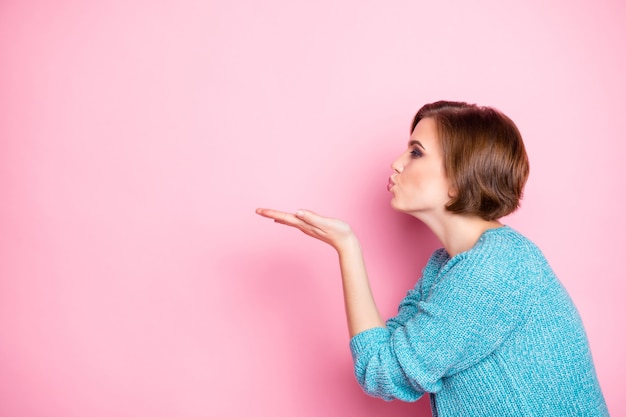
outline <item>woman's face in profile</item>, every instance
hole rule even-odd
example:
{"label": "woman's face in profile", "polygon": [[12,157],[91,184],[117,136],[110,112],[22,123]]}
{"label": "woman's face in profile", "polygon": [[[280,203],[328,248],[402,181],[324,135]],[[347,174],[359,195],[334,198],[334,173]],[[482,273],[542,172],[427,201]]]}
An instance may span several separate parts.
{"label": "woman's face in profile", "polygon": [[423,214],[445,210],[445,205],[450,199],[450,184],[444,173],[443,158],[435,120],[431,118],[425,118],[418,123],[410,137],[407,150],[392,163],[393,173],[389,180],[388,190],[392,193],[391,205],[395,210],[419,216]]}

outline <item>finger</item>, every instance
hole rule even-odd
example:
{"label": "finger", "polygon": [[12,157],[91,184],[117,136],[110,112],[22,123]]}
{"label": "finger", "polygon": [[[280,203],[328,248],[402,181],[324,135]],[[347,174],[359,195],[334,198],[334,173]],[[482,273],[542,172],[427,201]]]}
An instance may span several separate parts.
{"label": "finger", "polygon": [[288,214],[288,213],[283,212],[276,210],[269,209],[263,208],[256,208],[256,213],[264,217],[272,219],[282,218]]}
{"label": "finger", "polygon": [[312,212],[303,210],[299,210],[294,214],[271,209],[261,208],[256,209],[256,213],[264,217],[269,218],[281,223],[292,224],[301,224],[304,222],[306,223],[305,219],[314,220],[316,216]]}
{"label": "finger", "polygon": [[306,227],[299,227],[302,231],[311,236],[319,238],[323,240],[327,237],[328,231],[336,227],[332,224],[337,220],[319,215],[312,211],[300,209],[295,214],[296,217],[301,220]]}
{"label": "finger", "polygon": [[321,240],[328,243],[327,238],[327,232],[312,223],[323,223],[332,219],[330,219],[320,216],[308,210],[299,210],[294,214],[270,209],[258,208],[255,212],[260,215],[274,220],[274,222],[299,229],[302,232],[307,235]]}
{"label": "finger", "polygon": [[308,210],[301,209],[296,212],[296,217],[300,219],[306,223],[320,230],[324,230],[328,227],[329,223],[333,221],[333,219],[319,215],[313,212]]}
{"label": "finger", "polygon": [[301,228],[307,224],[298,218],[294,214],[270,209],[260,209],[262,208],[256,210],[256,213],[264,217],[272,219],[276,222],[282,224],[296,227]]}

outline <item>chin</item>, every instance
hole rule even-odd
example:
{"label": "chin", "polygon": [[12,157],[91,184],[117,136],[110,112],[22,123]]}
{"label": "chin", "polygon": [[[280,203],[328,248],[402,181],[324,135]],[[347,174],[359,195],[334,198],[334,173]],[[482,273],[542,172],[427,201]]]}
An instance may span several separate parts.
{"label": "chin", "polygon": [[391,208],[396,211],[404,213],[406,213],[406,209],[401,206],[403,205],[400,204],[393,198],[390,203]]}

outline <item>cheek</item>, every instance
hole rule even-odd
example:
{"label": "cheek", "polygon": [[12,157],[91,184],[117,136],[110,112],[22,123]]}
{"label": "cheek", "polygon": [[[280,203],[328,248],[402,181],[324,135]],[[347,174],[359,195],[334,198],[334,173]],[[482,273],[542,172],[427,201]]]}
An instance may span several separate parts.
{"label": "cheek", "polygon": [[429,178],[429,172],[422,167],[414,166],[404,172],[403,173],[403,183],[408,186],[415,187],[427,185],[431,181]]}

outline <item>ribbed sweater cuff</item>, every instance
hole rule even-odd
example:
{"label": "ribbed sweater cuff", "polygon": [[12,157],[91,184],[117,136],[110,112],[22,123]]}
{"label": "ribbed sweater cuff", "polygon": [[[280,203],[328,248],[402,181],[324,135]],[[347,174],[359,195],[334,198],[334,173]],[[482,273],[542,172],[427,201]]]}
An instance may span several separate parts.
{"label": "ribbed sweater cuff", "polygon": [[385,342],[390,338],[390,333],[387,328],[379,327],[375,327],[359,333],[350,340],[350,347],[354,361],[362,353],[373,346],[377,346],[381,343]]}

